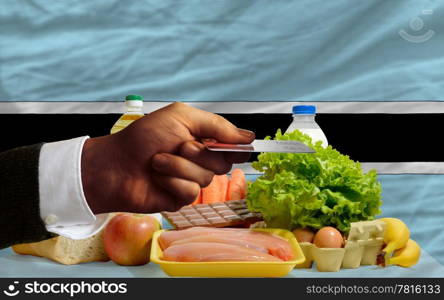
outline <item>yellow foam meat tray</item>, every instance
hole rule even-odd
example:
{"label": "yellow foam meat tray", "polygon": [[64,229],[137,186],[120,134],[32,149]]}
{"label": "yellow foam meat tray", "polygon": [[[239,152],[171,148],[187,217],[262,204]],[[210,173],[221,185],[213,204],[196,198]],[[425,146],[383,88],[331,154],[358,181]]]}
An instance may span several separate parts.
{"label": "yellow foam meat tray", "polygon": [[163,254],[162,250],[158,242],[158,238],[164,230],[159,230],[154,233],[150,257],[151,262],[159,264],[163,271],[170,276],[193,277],[281,277],[287,275],[296,265],[304,262],[305,258],[303,253],[298,243],[293,234],[289,231],[281,229],[261,229],[257,228],[251,230],[261,231],[275,234],[287,240],[290,244],[293,250],[294,255],[294,259],[290,261],[274,262],[252,262],[248,261],[228,262],[179,262],[165,261],[161,259]]}

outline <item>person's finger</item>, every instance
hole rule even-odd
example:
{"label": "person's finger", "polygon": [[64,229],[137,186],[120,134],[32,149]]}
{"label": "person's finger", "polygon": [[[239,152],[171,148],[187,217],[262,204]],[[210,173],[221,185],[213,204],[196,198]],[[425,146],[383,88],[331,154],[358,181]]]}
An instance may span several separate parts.
{"label": "person's finger", "polygon": [[248,161],[251,156],[251,153],[245,152],[224,152],[223,154],[225,158],[225,160],[232,164],[235,163],[242,163]]}
{"label": "person's finger", "polygon": [[201,166],[206,169],[210,170],[216,174],[219,175],[227,173],[231,168],[231,164],[225,160],[223,153],[219,152],[212,152],[206,149],[204,145],[196,141],[190,141],[182,144],[179,150],[179,155],[180,155],[197,164]]}
{"label": "person's finger", "polygon": [[204,187],[209,185],[214,175],[212,171],[206,169],[185,158],[171,154],[167,153],[161,153],[153,156],[152,161],[152,166],[157,172],[167,176],[172,176],[184,179],[198,183],[200,187]]}
{"label": "person's finger", "polygon": [[231,170],[233,163],[239,163],[247,161],[249,157],[249,153],[233,153],[215,152],[207,150],[204,145],[196,141],[190,141],[182,144],[179,150],[179,155],[201,166],[206,169],[211,171],[218,175],[225,174]]}
{"label": "person's finger", "polygon": [[171,108],[177,110],[188,129],[193,136],[201,138],[213,138],[224,143],[236,143],[245,144],[250,143],[254,140],[255,136],[254,132],[247,130],[238,128],[221,116],[180,103],[174,103]]}
{"label": "person's finger", "polygon": [[175,211],[186,205],[191,204],[195,200],[198,195],[200,191],[199,185],[195,182],[180,178],[165,175],[155,172],[152,177],[154,182],[158,186],[171,196],[170,201],[163,203],[163,210],[171,211]]}

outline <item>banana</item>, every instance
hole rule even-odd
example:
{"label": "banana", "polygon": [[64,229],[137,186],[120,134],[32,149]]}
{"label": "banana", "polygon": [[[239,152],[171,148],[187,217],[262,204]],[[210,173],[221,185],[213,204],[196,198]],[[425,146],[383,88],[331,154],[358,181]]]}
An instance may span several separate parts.
{"label": "banana", "polygon": [[410,237],[410,232],[408,228],[404,222],[399,219],[393,218],[381,218],[380,220],[384,222],[386,225],[384,236],[384,242],[387,246],[381,251],[385,252],[385,262],[387,266],[389,260],[395,250],[405,247]]}
{"label": "banana", "polygon": [[409,267],[414,265],[418,262],[421,252],[421,250],[418,244],[413,240],[409,239],[407,242],[406,246],[402,248],[395,251],[393,255],[388,261],[388,265],[396,264],[397,265],[404,267]]}

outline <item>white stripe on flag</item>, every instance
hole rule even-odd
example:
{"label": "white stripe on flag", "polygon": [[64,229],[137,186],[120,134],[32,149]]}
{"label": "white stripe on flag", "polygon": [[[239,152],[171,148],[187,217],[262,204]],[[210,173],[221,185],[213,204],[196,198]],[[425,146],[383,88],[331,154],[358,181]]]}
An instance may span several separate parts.
{"label": "white stripe on flag", "polygon": [[[359,114],[384,113],[397,114],[420,113],[444,113],[444,102],[436,101],[414,102],[394,102],[390,101],[386,102],[381,101],[367,102],[341,102],[337,101],[329,102],[272,102],[265,102],[228,101],[224,102],[185,102],[194,107],[217,113],[243,113],[247,114],[256,113],[291,113],[292,106],[297,105],[316,105],[318,113],[354,113]],[[71,113],[86,114],[115,113],[122,113],[125,109],[123,101],[96,102],[92,101],[68,102],[7,102],[0,102],[0,113],[8,114],[23,113],[50,114],[67,114]],[[149,113],[173,102],[150,101],[144,101],[144,112]]]}
{"label": "white stripe on flag", "polygon": [[[365,173],[372,169],[376,169],[378,174],[444,174],[444,162],[390,162],[386,163],[360,163]],[[260,175],[260,172],[251,167],[251,163],[245,163],[243,164],[235,164],[232,168],[239,168],[243,170],[246,174],[253,175]]]}

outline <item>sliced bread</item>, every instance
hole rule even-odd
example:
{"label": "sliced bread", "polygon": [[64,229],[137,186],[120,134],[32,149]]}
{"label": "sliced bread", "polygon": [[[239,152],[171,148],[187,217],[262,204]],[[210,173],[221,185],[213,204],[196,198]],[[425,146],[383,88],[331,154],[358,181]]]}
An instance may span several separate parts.
{"label": "sliced bread", "polygon": [[60,236],[34,243],[20,244],[12,246],[12,248],[16,253],[24,255],[33,255],[47,258],[65,265],[69,265],[97,261],[108,261],[109,258],[104,249],[102,238],[103,230],[98,233],[86,239],[78,240],[74,240],[66,237]]}

